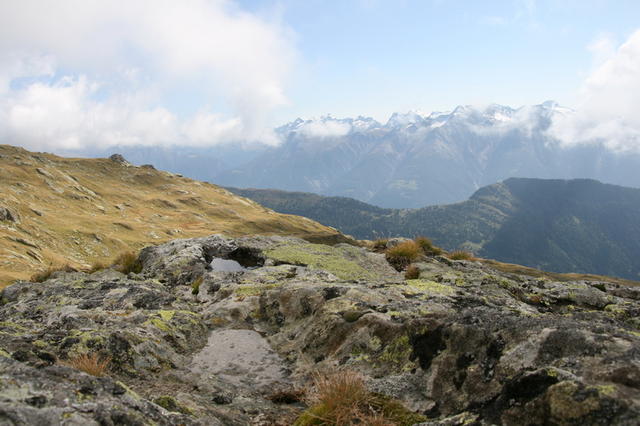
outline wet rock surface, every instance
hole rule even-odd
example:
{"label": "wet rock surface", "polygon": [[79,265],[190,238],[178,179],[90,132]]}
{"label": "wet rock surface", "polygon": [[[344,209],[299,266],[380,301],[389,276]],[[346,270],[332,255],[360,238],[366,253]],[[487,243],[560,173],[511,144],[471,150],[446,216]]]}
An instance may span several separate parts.
{"label": "wet rock surface", "polygon": [[[362,373],[370,390],[401,400],[406,407],[429,418],[428,425],[495,424],[636,424],[640,414],[640,289],[607,282],[559,282],[502,273],[476,262],[426,258],[419,264],[421,279],[407,280],[388,265],[383,255],[346,245],[330,247],[284,237],[225,238],[211,237],[175,241],[141,251],[142,272],[125,275],[109,269],[93,273],[57,273],[44,283],[18,282],[0,293],[0,424],[198,424],[251,425],[290,424],[306,406],[276,404],[268,397],[280,389],[307,389],[313,374],[352,370]],[[86,352],[112,358],[105,378],[96,378],[61,364]],[[221,270],[211,263],[215,258],[237,261],[241,270]]]}

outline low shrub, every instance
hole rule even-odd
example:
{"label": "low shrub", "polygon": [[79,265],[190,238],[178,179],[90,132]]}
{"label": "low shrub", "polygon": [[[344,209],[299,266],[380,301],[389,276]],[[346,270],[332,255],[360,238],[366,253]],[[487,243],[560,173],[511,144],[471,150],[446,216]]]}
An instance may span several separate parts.
{"label": "low shrub", "polygon": [[67,361],[63,361],[62,364],[80,370],[97,377],[103,377],[111,360],[111,357],[101,358],[96,352],[91,354],[82,354],[70,359]]}
{"label": "low shrub", "polygon": [[423,236],[419,236],[414,239],[415,243],[419,246],[423,253],[428,256],[434,256],[441,255],[444,251],[438,247],[434,246],[432,242],[429,238]]}
{"label": "low shrub", "polygon": [[133,252],[125,252],[118,256],[115,260],[112,266],[118,271],[124,274],[127,274],[131,272],[136,273],[140,273],[142,270],[142,264],[139,260],[137,254]]}
{"label": "low shrub", "polygon": [[452,260],[474,260],[475,258],[473,254],[469,252],[462,250],[458,250],[452,252],[447,255],[448,258]]}
{"label": "low shrub", "polygon": [[405,279],[409,280],[412,279],[418,279],[420,276],[420,270],[417,266],[413,265],[409,265],[406,270],[405,273]]}
{"label": "low shrub", "polygon": [[56,272],[62,271],[63,272],[76,272],[78,270],[67,264],[60,266],[62,265],[53,266],[55,265],[50,265],[43,271],[38,272],[32,275],[30,279],[33,282],[38,282],[40,283],[45,281],[48,279]]}
{"label": "low shrub", "polygon": [[406,241],[388,249],[386,251],[385,255],[387,260],[396,270],[401,271],[414,261],[417,260],[421,253],[420,247],[413,241]]}

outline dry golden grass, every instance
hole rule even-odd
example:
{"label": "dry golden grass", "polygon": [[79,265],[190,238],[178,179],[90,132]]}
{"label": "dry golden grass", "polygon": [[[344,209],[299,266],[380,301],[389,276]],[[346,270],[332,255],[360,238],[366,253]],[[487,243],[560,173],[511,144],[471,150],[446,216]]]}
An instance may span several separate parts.
{"label": "dry golden grass", "polygon": [[61,265],[55,266],[51,265],[46,269],[42,271],[37,272],[30,277],[30,281],[35,282],[43,282],[50,278],[56,272],[75,272],[78,270],[67,264],[65,265]]}
{"label": "dry golden grass", "polygon": [[409,426],[427,419],[409,411],[398,401],[383,395],[370,392],[366,387],[362,375],[351,371],[345,371],[325,376],[317,376],[314,381],[315,393],[310,397],[310,401],[313,405],[296,420],[293,426],[309,426],[313,425],[340,426],[369,425],[374,426]]}
{"label": "dry golden grass", "polygon": [[443,250],[438,247],[434,246],[432,242],[429,238],[423,236],[419,236],[414,239],[415,243],[419,246],[425,255],[430,256],[436,256],[442,254]]}
{"label": "dry golden grass", "polygon": [[422,252],[419,246],[413,241],[406,241],[388,249],[387,249],[385,254],[387,261],[399,271],[401,271],[414,261],[418,259]]}
{"label": "dry golden grass", "polygon": [[354,372],[347,371],[326,376],[317,376],[314,382],[315,389],[317,394],[316,398],[319,404],[323,407],[322,412],[315,415],[326,425],[348,425],[359,419],[362,415],[362,406],[367,406],[370,399],[370,394],[365,385],[362,376]]}
{"label": "dry golden grass", "polygon": [[102,377],[107,370],[111,359],[110,357],[104,358],[100,357],[96,352],[91,354],[82,354],[72,358],[67,361],[63,361],[62,364],[80,370],[97,377]]}
{"label": "dry golden grass", "polygon": [[138,255],[133,252],[126,252],[119,255],[114,261],[112,266],[118,271],[124,274],[127,274],[131,272],[136,273],[140,273],[142,269],[142,264],[138,259]]}
{"label": "dry golden grass", "polygon": [[293,404],[302,401],[305,397],[306,393],[303,389],[291,388],[292,389],[278,390],[267,396],[267,399],[271,401],[276,404]]}
{"label": "dry golden grass", "polygon": [[508,273],[518,275],[524,275],[536,278],[548,279],[561,282],[576,281],[597,281],[608,282],[628,286],[640,286],[640,282],[613,277],[604,276],[589,274],[565,273],[558,273],[542,271],[537,269],[515,264],[505,263],[490,259],[477,259],[482,263],[504,273]]}
{"label": "dry golden grass", "polygon": [[457,250],[447,254],[448,258],[452,260],[475,260],[475,258],[473,254],[469,252],[461,250]]}
{"label": "dry golden grass", "polygon": [[377,239],[372,242],[372,246],[371,246],[374,251],[381,252],[385,251],[388,241],[388,239]]}
{"label": "dry golden grass", "polygon": [[98,271],[103,270],[109,267],[110,266],[106,263],[99,261],[92,263],[92,265],[85,271],[88,273],[94,273]]}
{"label": "dry golden grass", "polygon": [[420,276],[420,270],[417,266],[413,265],[409,265],[405,271],[405,279],[418,279]]}
{"label": "dry golden grass", "polygon": [[[349,241],[336,230],[298,216],[278,214],[214,185],[185,178],[165,172],[142,167],[131,167],[106,159],[82,159],[64,158],[42,153],[35,153],[6,145],[0,145],[0,204],[16,213],[22,219],[19,224],[4,222],[0,225],[0,283],[29,278],[35,271],[43,269],[44,265],[63,265],[67,263],[79,270],[89,269],[93,263],[112,258],[118,253],[138,250],[147,245],[160,243],[177,238],[188,238],[221,233],[232,237],[257,234],[288,235],[296,236],[316,242],[344,242]],[[36,168],[46,172],[49,176],[39,173]]]}

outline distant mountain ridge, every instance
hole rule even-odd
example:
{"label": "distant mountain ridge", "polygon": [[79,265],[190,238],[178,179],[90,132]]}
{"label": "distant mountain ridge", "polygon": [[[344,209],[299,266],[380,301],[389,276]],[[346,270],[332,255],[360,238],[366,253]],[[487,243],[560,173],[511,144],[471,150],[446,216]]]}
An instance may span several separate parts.
{"label": "distant mountain ridge", "polygon": [[368,117],[342,118],[328,116],[312,120],[297,119],[274,130],[283,143],[276,147],[257,144],[249,146],[233,143],[194,148],[180,147],[113,147],[109,149],[96,149],[64,154],[104,157],[120,151],[135,164],[152,164],[158,168],[193,178],[227,186],[310,192],[324,195],[348,197],[383,207],[400,208],[415,208],[465,200],[481,187],[513,177],[553,179],[591,178],[608,183],[640,188],[640,154],[631,152],[617,153],[596,144],[564,146],[548,131],[553,121],[572,114],[571,110],[550,101],[538,105],[515,108],[495,104],[484,107],[460,106],[449,112],[422,113],[417,111],[393,114],[385,124]]}
{"label": "distant mountain ridge", "polygon": [[448,205],[432,206],[416,209],[385,209],[350,199],[338,197],[322,197],[314,194],[290,193],[282,191],[227,188],[234,192],[280,212],[303,215],[357,237],[371,239],[385,237],[427,235],[437,244],[449,250],[458,249],[471,250],[480,256],[557,272],[574,272],[610,275],[636,280],[640,278],[640,207],[640,189],[621,187],[587,179],[565,180],[552,180],[512,178],[502,182],[481,188],[466,201]]}
{"label": "distant mountain ridge", "polygon": [[552,120],[573,112],[550,101],[542,104],[518,109],[497,105],[480,108],[461,106],[450,112],[425,114],[416,112],[393,114],[385,125],[369,118],[339,119],[328,116],[318,120],[297,120],[277,130],[284,141],[282,145],[267,150],[246,165],[216,174],[215,181],[221,185],[238,187],[271,188],[353,198],[382,207],[411,208],[462,201],[479,188],[512,177],[549,178],[592,178],[611,183],[640,187],[640,174],[635,172],[640,165],[640,155],[631,153],[620,155],[596,145],[562,146],[548,131]]}

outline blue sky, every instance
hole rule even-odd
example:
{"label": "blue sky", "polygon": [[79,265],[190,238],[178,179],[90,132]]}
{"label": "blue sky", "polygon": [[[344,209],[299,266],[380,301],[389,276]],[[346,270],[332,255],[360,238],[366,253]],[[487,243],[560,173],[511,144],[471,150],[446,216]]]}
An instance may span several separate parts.
{"label": "blue sky", "polygon": [[[300,72],[294,78],[291,93],[291,106],[282,112],[283,120],[298,115],[309,116],[331,113],[338,115],[362,114],[385,118],[392,112],[419,108],[427,111],[449,109],[459,104],[498,103],[515,106],[536,103],[549,99],[571,106],[576,103],[576,93],[593,65],[594,54],[587,48],[596,40],[606,36],[613,43],[624,41],[640,24],[640,1],[518,1],[423,0],[387,1],[298,1],[288,0],[280,3],[282,19],[294,31],[301,64]],[[246,1],[246,7],[259,9],[267,3],[261,1]]]}
{"label": "blue sky", "polygon": [[[639,0],[507,0],[497,1],[443,0],[135,0],[55,1],[23,0],[0,3],[0,140],[34,149],[80,149],[89,145],[183,145],[200,146],[240,142],[278,144],[272,128],[299,117],[366,115],[385,121],[392,112],[447,110],[461,104],[481,105],[495,103],[517,106],[540,103],[550,98],[581,112],[573,122],[581,129],[568,128],[562,133],[568,137],[603,135],[605,128],[640,140],[640,19]],[[605,123],[597,129],[586,129],[584,124],[601,120]]]}

